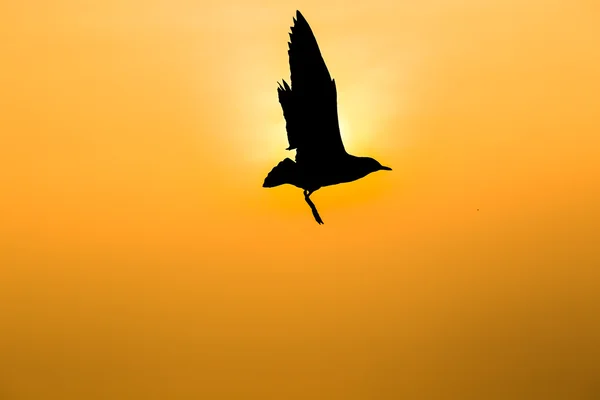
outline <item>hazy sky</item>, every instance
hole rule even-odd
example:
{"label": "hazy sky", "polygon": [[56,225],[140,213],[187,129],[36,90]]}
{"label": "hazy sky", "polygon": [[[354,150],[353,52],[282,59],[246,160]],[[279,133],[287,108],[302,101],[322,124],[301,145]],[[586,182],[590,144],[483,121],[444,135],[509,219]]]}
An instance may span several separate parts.
{"label": "hazy sky", "polygon": [[[57,0],[50,2],[23,0],[0,3],[0,399],[16,399],[365,399],[593,399],[600,395],[600,30],[600,8],[594,1],[546,0],[303,1],[209,2],[181,0]],[[317,226],[298,188],[262,189],[263,177],[288,153],[285,125],[276,94],[277,80],[288,78],[287,35],[296,8],[301,10],[311,25],[337,87],[342,135],[351,154],[372,156],[394,169],[350,184],[322,189],[312,196],[326,224]]]}

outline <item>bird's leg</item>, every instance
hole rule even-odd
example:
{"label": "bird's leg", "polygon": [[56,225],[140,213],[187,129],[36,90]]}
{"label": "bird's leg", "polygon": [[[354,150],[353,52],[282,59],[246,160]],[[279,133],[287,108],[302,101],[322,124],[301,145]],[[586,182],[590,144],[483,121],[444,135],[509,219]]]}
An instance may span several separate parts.
{"label": "bird's leg", "polygon": [[305,200],[307,202],[311,209],[314,217],[317,223],[322,224],[324,224],[313,202],[311,201],[310,196],[313,192],[312,191],[304,190]]}

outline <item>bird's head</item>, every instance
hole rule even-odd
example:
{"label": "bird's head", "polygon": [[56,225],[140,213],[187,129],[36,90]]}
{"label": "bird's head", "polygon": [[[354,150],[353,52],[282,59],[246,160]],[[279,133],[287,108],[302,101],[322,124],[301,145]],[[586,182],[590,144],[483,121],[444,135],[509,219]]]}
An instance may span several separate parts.
{"label": "bird's head", "polygon": [[382,165],[376,160],[372,158],[368,157],[360,157],[361,168],[364,175],[367,175],[373,172],[379,171],[381,170],[390,171],[393,170],[389,167],[387,167]]}

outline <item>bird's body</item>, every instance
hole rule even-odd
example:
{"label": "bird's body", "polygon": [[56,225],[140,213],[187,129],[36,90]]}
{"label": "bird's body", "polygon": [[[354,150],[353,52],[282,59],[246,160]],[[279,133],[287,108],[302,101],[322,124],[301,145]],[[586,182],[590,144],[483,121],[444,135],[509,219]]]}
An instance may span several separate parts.
{"label": "bird's body", "polygon": [[347,153],[342,142],[337,113],[337,93],[335,81],[330,76],[311,28],[298,10],[291,30],[288,55],[290,66],[292,87],[285,80],[278,87],[278,97],[284,114],[289,145],[288,150],[296,150],[295,162],[288,157],[274,167],[264,180],[263,187],[273,187],[288,183],[304,190],[305,198],[311,208],[318,223],[323,223],[314,205],[308,196],[322,187],[354,181],[378,170],[391,170],[370,157],[357,157]]}
{"label": "bird's body", "polygon": [[303,163],[295,162],[288,158],[283,161],[271,171],[265,180],[264,187],[274,187],[283,184],[290,184],[299,188],[313,192],[323,187],[355,181],[367,175],[371,172],[366,168],[360,168],[363,164],[368,163],[369,158],[357,157],[347,153],[337,157],[333,157],[322,163]]}

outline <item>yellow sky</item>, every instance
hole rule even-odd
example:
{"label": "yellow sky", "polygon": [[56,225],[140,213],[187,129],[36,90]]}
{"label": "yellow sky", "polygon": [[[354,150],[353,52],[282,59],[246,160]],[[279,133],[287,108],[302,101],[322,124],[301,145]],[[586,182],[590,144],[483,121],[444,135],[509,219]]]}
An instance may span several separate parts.
{"label": "yellow sky", "polygon": [[[342,2],[326,1],[191,2],[186,0],[24,1],[0,4],[0,368],[0,399],[590,399],[599,395],[600,361],[600,190],[600,77],[600,8],[592,1],[451,0]],[[395,169],[349,184],[321,189],[312,196],[326,225],[317,226],[298,188],[262,189],[263,176],[281,159],[289,157],[282,114],[276,95],[276,81],[289,78],[286,37],[296,8],[301,10],[312,26],[338,90],[342,135],[351,154],[372,156]]]}

